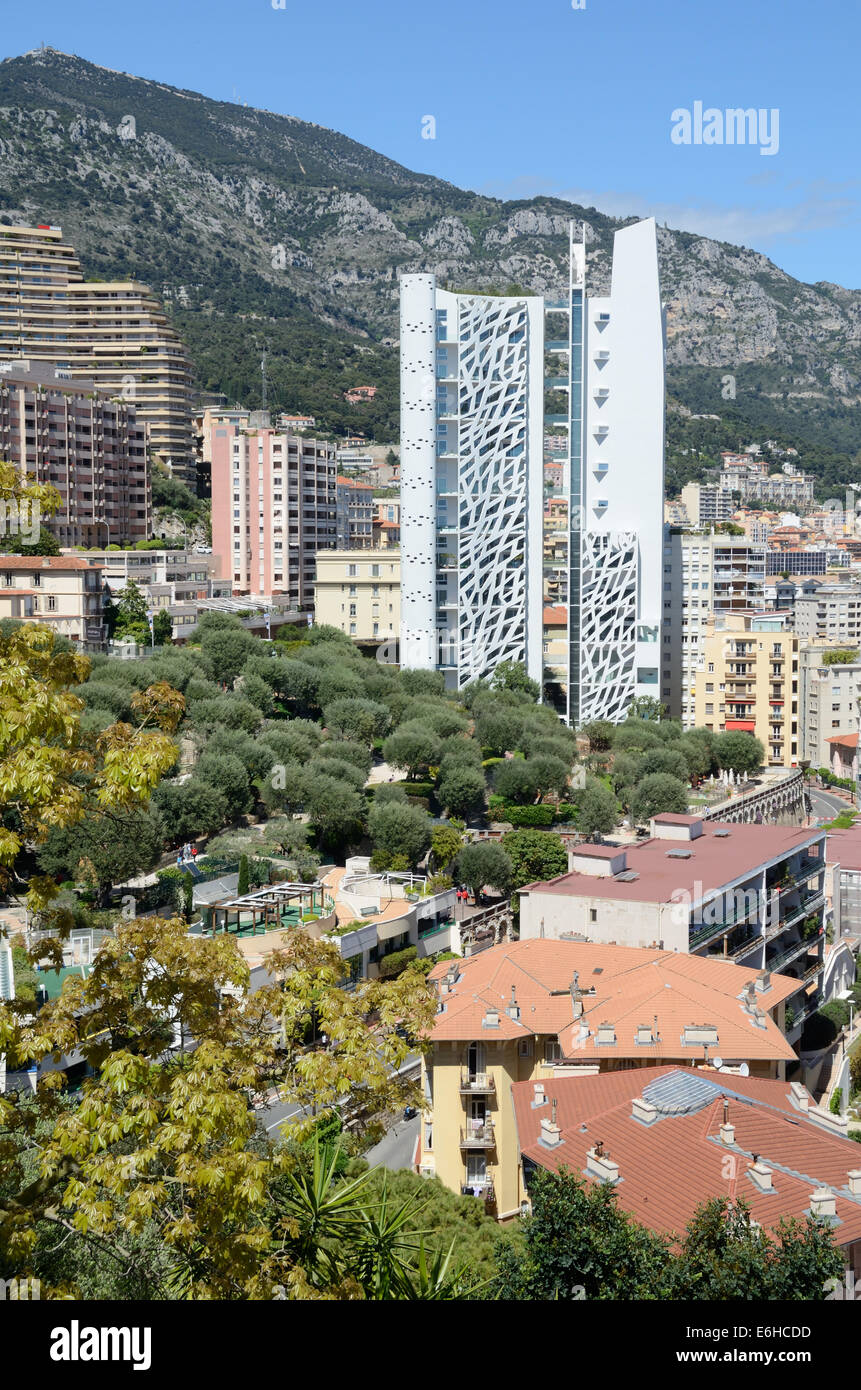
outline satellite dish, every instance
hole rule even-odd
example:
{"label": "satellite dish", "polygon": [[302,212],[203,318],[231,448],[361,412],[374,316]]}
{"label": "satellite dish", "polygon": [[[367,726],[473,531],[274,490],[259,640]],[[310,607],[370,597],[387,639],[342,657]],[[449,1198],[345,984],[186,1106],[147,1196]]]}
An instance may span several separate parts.
{"label": "satellite dish", "polygon": [[720,1069],[723,1065],[723,1060],[720,1056],[715,1056],[712,1060],[712,1064],[716,1069]]}
{"label": "satellite dish", "polygon": [[739,1068],[739,1074],[744,1077],[748,1077],[750,1074],[750,1070],[748,1064],[744,1061]]}

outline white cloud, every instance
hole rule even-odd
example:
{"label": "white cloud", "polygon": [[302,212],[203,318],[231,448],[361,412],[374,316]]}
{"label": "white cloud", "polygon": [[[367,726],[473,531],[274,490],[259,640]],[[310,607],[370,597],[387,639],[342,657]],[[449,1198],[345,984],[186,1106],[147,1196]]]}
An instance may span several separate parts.
{"label": "white cloud", "polygon": [[487,195],[509,199],[527,198],[541,195],[557,197],[616,217],[653,216],[659,224],[667,223],[671,228],[761,250],[777,239],[799,237],[810,232],[848,225],[859,218],[859,206],[856,198],[846,195],[855,182],[843,188],[808,185],[804,197],[785,206],[758,207],[752,206],[664,202],[650,199],[639,193],[552,187],[552,180],[524,174],[506,184],[480,189]]}

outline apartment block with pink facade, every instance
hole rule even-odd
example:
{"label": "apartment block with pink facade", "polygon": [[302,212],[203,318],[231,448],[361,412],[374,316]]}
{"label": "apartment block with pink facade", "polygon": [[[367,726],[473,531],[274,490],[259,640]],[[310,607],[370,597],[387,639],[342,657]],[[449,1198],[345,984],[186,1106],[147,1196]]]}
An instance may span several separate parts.
{"label": "apartment block with pink facade", "polygon": [[313,609],[316,550],[334,548],[337,541],[337,467],[334,445],[322,440],[301,437],[270,428],[246,429],[225,424],[213,427],[211,442],[212,472],[212,549],[221,562],[221,575],[232,580],[234,594],[262,597],[285,593],[298,611]]}

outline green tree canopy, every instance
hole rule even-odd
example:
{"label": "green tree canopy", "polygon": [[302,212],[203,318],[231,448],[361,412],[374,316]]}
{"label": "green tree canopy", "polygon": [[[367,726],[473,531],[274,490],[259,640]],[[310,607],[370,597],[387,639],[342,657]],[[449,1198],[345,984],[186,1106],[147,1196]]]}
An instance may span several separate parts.
{"label": "green tree canopy", "polygon": [[719,734],[715,739],[715,753],[720,767],[738,773],[745,772],[752,773],[758,771],[764,762],[765,750],[760,740],[743,731],[730,731]]}
{"label": "green tree canopy", "polygon": [[647,776],[637,783],[631,802],[631,813],[638,823],[644,824],[654,816],[663,813],[685,814],[688,809],[689,788],[682,781],[665,773],[655,773]]}
{"label": "green tree canopy", "polygon": [[485,840],[466,845],[459,853],[455,862],[455,878],[467,885],[477,900],[485,886],[504,896],[509,892],[512,878],[512,864],[507,854],[500,844],[493,841]]}
{"label": "green tree canopy", "polygon": [[437,800],[452,816],[465,817],[474,809],[483,806],[486,788],[485,776],[479,767],[458,762],[453,765],[444,762],[437,791]]}
{"label": "green tree canopy", "polygon": [[438,765],[442,754],[442,744],[438,736],[419,721],[404,723],[387,738],[383,745],[383,757],[386,762],[405,771],[409,779],[416,779],[421,772],[425,772],[433,765]]}
{"label": "green tree canopy", "polygon": [[503,837],[502,845],[512,864],[511,890],[516,890],[531,882],[544,881],[566,872],[568,867],[568,854],[559,836],[550,832],[526,828],[510,832]]}
{"label": "green tree canopy", "polygon": [[373,867],[380,869],[390,868],[395,857],[403,856],[410,868],[415,868],[431,844],[431,822],[427,812],[416,806],[400,804],[396,802],[374,802],[368,816],[368,829],[373,847]]}

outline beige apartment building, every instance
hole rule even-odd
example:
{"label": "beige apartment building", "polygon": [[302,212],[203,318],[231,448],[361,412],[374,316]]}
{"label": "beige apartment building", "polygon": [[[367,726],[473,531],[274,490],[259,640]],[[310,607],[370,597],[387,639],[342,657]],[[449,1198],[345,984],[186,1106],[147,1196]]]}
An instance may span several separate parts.
{"label": "beige apartment building", "polygon": [[174,474],[194,486],[194,459],[191,430],[191,368],[183,343],[169,323],[162,304],[147,286],[131,281],[103,282],[85,281],[75,250],[63,241],[59,226],[22,227],[0,225],[0,357],[20,358],[51,363],[93,384],[100,391],[136,406],[139,419],[147,425],[152,453]]}
{"label": "beige apartment building", "polygon": [[533,1083],[537,1104],[554,1095],[560,1079],[653,1068],[672,1062],[688,1069],[719,1059],[725,1076],[744,1066],[755,1076],[781,1078],[798,1059],[784,1033],[784,1002],[797,988],[797,981],[730,963],[653,949],[548,939],[522,940],[495,946],[469,958],[439,963],[428,976],[437,993],[437,1013],[422,1064],[424,1105],[419,1164],[422,1175],[438,1177],[450,1190],[482,1199],[500,1221],[518,1214],[520,1205],[518,1135],[511,1088],[524,1081]]}
{"label": "beige apartment building", "polygon": [[400,628],[401,561],[399,552],[388,549],[382,550],[354,549],[318,551],[316,558],[317,574],[315,589],[315,622],[339,628],[357,641],[397,640]]}
{"label": "beige apartment building", "polygon": [[705,628],[700,664],[693,681],[694,725],[720,732],[738,730],[754,734],[764,744],[766,766],[797,766],[800,754],[799,721],[799,641],[794,632],[786,628],[787,615],[778,612],[766,613],[727,612],[710,616]]}
{"label": "beige apartment building", "polygon": [[81,651],[94,653],[103,650],[107,639],[107,631],[103,616],[105,589],[101,568],[85,559],[66,556],[0,556],[0,618],[11,618],[46,625],[76,644]]}

